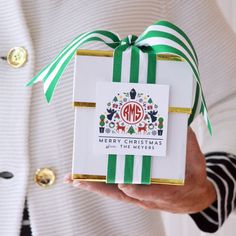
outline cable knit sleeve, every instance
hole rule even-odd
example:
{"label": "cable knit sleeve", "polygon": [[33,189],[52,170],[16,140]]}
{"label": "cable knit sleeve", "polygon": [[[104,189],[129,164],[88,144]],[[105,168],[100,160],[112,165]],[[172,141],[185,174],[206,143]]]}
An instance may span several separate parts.
{"label": "cable knit sleeve", "polygon": [[193,123],[193,128],[197,135],[200,146],[206,158],[206,169],[208,178],[214,186],[217,194],[217,200],[210,206],[201,212],[190,215],[201,230],[207,232],[215,232],[220,228],[235,207],[236,195],[236,98],[236,36],[225,20],[215,1],[207,1],[203,0],[195,1],[177,1],[172,0],[166,2],[166,11],[167,19],[178,25],[187,33],[194,45],[198,55],[201,79],[210,117],[213,127],[213,136],[209,135],[204,123],[200,117]]}

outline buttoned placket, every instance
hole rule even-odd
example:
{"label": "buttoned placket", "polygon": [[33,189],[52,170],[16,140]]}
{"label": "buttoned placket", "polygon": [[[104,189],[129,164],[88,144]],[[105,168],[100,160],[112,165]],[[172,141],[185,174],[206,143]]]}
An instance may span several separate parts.
{"label": "buttoned placket", "polygon": [[21,227],[21,222],[29,179],[33,182],[33,176],[29,175],[30,171],[29,144],[29,129],[31,94],[31,89],[25,86],[27,82],[31,79],[34,74],[34,61],[33,46],[20,1],[16,0],[10,1],[0,1],[0,9],[5,9],[1,14],[1,25],[0,30],[1,34],[0,47],[0,102],[1,106],[0,119],[0,185],[1,199],[0,203],[1,207],[0,222],[1,235],[18,235]]}

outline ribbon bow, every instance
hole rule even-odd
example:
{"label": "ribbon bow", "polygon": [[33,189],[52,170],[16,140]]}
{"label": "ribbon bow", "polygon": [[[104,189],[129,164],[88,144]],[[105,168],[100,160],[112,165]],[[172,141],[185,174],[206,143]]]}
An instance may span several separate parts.
{"label": "ribbon bow", "polygon": [[192,109],[192,113],[189,118],[189,125],[200,112],[202,114],[209,131],[212,135],[212,129],[208,114],[200,80],[200,76],[198,66],[198,60],[197,55],[191,42],[187,35],[179,28],[173,24],[167,21],[159,21],[148,27],[139,37],[134,35],[130,35],[121,40],[119,36],[109,31],[99,30],[94,31],[81,34],[64,47],[60,53],[55,57],[53,61],[39,72],[26,86],[30,86],[42,80],[44,84],[44,92],[48,103],[51,100],[56,86],[62,74],[80,46],[88,42],[95,41],[99,41],[104,43],[115,50],[114,57],[115,59],[116,52],[123,51],[130,47],[134,47],[139,49],[144,52],[151,52],[157,55],[164,54],[172,54],[180,57],[188,63],[192,70],[196,83],[195,97]]}

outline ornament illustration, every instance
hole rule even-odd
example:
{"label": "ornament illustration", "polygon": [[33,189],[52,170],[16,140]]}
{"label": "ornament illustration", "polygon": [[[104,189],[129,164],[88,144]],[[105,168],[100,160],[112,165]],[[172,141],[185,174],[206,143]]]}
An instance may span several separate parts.
{"label": "ornament illustration", "polygon": [[104,133],[105,127],[104,129],[105,123],[104,119],[105,121],[105,115],[100,115],[100,121],[99,125],[100,123],[99,131],[100,133]]}
{"label": "ornament illustration", "polygon": [[144,126],[142,126],[138,127],[138,133],[142,132],[146,132],[147,130],[147,123],[145,123]]}
{"label": "ornament illustration", "polygon": [[139,92],[132,88],[129,92],[125,91],[117,94],[112,98],[112,100],[107,102],[106,111],[100,116],[99,125],[99,132],[102,133],[106,132],[112,134],[147,135],[154,136],[159,135],[160,137],[163,133],[163,125],[164,119],[160,115],[157,109],[158,105],[154,102],[150,95]]}
{"label": "ornament illustration", "polygon": [[115,117],[116,119],[120,119],[120,117],[118,113],[116,113]]}
{"label": "ornament illustration", "polygon": [[133,127],[134,126],[130,126],[130,127],[127,132],[131,135],[135,133],[135,131]]}
{"label": "ornament illustration", "polygon": [[152,123],[153,122],[154,123],[157,119],[156,114],[157,116],[157,111],[154,110],[147,113],[150,115]]}
{"label": "ornament illustration", "polygon": [[158,125],[159,130],[158,131],[158,135],[160,135],[160,137],[163,133],[163,129],[162,131],[163,127],[163,122],[164,120],[161,116],[158,120],[159,124]]}
{"label": "ornament illustration", "polygon": [[136,91],[133,87],[133,89],[131,89],[130,93],[130,97],[132,100],[135,99],[136,95]]}
{"label": "ornament illustration", "polygon": [[114,122],[110,122],[109,125],[109,126],[112,130],[115,126],[115,123]]}
{"label": "ornament illustration", "polygon": [[117,126],[117,130],[118,132],[121,131],[125,132],[125,126],[124,125],[120,125],[118,121]]}
{"label": "ornament illustration", "polygon": [[113,98],[113,102],[117,102],[118,100],[116,96]]}
{"label": "ornament illustration", "polygon": [[111,109],[107,109],[108,115],[107,114],[107,119],[111,121],[113,117],[116,112],[116,110],[114,109],[109,108]]}
{"label": "ornament illustration", "polygon": [[154,126],[152,123],[148,125],[148,127],[151,131],[154,127]]}
{"label": "ornament illustration", "polygon": [[112,131],[108,128],[106,128],[105,132],[108,133],[110,133]]}

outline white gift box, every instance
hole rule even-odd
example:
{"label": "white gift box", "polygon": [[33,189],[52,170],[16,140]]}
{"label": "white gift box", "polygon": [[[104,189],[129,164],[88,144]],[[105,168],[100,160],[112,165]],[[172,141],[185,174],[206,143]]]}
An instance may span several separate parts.
{"label": "white gift box", "polygon": [[[109,51],[101,51],[79,50],[76,55],[75,62],[74,87],[75,125],[74,132],[74,146],[72,175],[74,179],[90,181],[105,181],[107,170],[107,154],[99,153],[94,150],[95,116],[96,92],[96,82],[112,82],[113,58],[113,53]],[[188,120],[193,102],[194,81],[191,69],[187,63],[174,56],[168,55],[157,57],[157,64],[156,68],[157,74],[157,83],[161,85],[169,85],[169,110],[168,121],[167,144],[166,156],[153,156],[151,166],[151,183],[170,184],[183,185],[185,177],[186,145]],[[140,155],[144,155],[142,152]]]}

